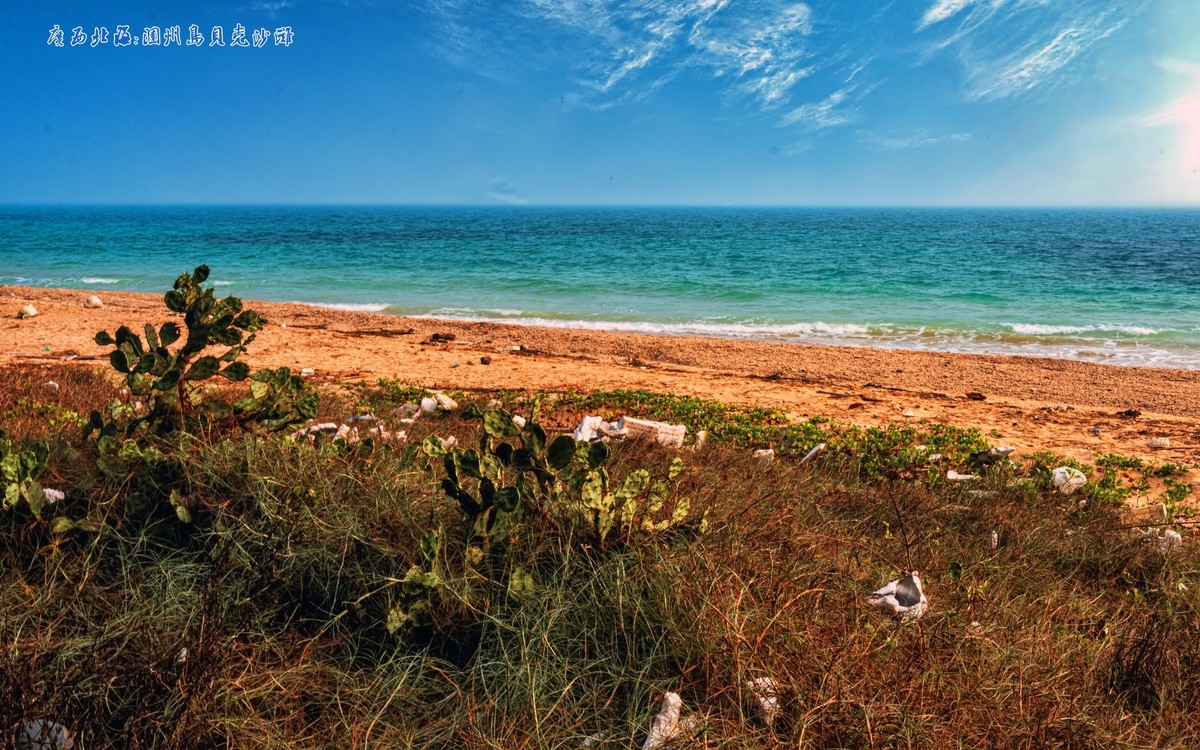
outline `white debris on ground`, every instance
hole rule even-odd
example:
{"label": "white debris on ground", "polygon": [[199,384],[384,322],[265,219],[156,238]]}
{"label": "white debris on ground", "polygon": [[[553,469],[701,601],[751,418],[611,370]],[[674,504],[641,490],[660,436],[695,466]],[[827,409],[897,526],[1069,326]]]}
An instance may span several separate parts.
{"label": "white debris on ground", "polygon": [[617,429],[627,431],[629,438],[643,438],[652,439],[665,446],[678,448],[682,447],[687,430],[686,426],[629,417],[623,417],[617,424]]}
{"label": "white debris on ground", "polygon": [[970,474],[961,474],[954,470],[948,470],[946,474],[947,480],[955,482],[974,480],[980,479],[978,475]]}
{"label": "white debris on ground", "polygon": [[93,295],[86,298],[83,303],[83,306],[88,309],[97,309],[103,307],[103,302],[98,296]]}
{"label": "white debris on ground", "polygon": [[616,439],[623,439],[629,435],[628,431],[620,426],[620,421],[616,423],[610,423],[597,416],[589,416],[583,418],[578,427],[574,430],[573,437],[578,442],[591,442],[605,438]]}
{"label": "white debris on ground", "polygon": [[20,308],[17,315],[18,319],[23,319],[35,317],[39,314],[37,308],[31,304],[27,304]]}
{"label": "white debris on ground", "polygon": [[1148,440],[1147,447],[1154,449],[1162,449],[1171,447],[1171,442],[1169,437],[1156,437]]}
{"label": "white debris on ground", "polygon": [[74,745],[73,737],[67,728],[54,721],[36,719],[22,722],[11,728],[10,735],[13,746],[19,750],[70,750]]}
{"label": "white debris on ground", "polygon": [[1000,545],[1000,537],[998,531],[992,530],[990,537],[990,545],[992,549],[998,549]]}
{"label": "white debris on ground", "polygon": [[695,440],[693,444],[693,449],[696,450],[703,448],[707,441],[707,430],[700,430],[695,433]]}
{"label": "white debris on ground", "polygon": [[668,692],[664,697],[659,714],[654,719],[648,736],[642,746],[642,750],[665,750],[676,746],[676,743],[688,740],[697,730],[698,722],[695,716],[682,717],[682,699],[677,693]]}
{"label": "white debris on ground", "polygon": [[761,677],[746,682],[746,687],[760,718],[768,727],[772,725],[780,713],[780,702],[781,692],[775,680],[769,677]]}
{"label": "white debris on ground", "polygon": [[43,500],[45,504],[50,505],[65,499],[65,493],[57,489],[43,488]]}
{"label": "white debris on ground", "polygon": [[775,458],[775,452],[773,448],[767,448],[765,449],[757,449],[752,452],[752,456],[765,462],[772,462]]}
{"label": "white debris on ground", "polygon": [[1052,472],[1052,482],[1057,490],[1062,494],[1067,495],[1072,494],[1087,483],[1086,475],[1081,471],[1072,467],[1064,466],[1056,467]]}
{"label": "white debris on ground", "polygon": [[[357,443],[366,438],[384,441],[405,439],[407,435],[406,431],[400,430],[393,432],[388,430],[374,414],[355,416],[342,425],[332,422],[307,425],[296,430],[287,436],[298,441],[303,439],[313,443],[318,436],[325,436],[332,440],[340,439],[352,444]],[[400,419],[400,423],[413,424],[413,419]],[[359,424],[364,425],[364,429],[359,429]],[[374,424],[370,427],[365,427],[366,424]]]}
{"label": "white debris on ground", "polygon": [[439,402],[434,397],[426,397],[421,399],[420,404],[420,411],[423,413],[432,413],[436,411]]}
{"label": "white debris on ground", "polygon": [[868,605],[878,610],[892,615],[905,622],[919,619],[928,609],[928,600],[924,593],[918,571],[912,571],[902,577],[891,582],[868,597],[867,601]]}
{"label": "white debris on ground", "polygon": [[1133,532],[1140,537],[1142,541],[1155,546],[1164,554],[1169,554],[1182,545],[1182,535],[1177,531],[1170,529],[1164,529],[1156,527],[1137,530]]}
{"label": "white debris on ground", "polygon": [[800,460],[799,464],[802,465],[817,457],[826,448],[826,444],[822,442],[818,444],[813,448]]}
{"label": "white debris on ground", "polygon": [[512,419],[514,424],[520,429],[524,429],[528,421],[523,417],[519,415],[512,415]]}
{"label": "white debris on ground", "polygon": [[455,436],[452,435],[448,437],[441,439],[442,449],[448,451],[452,448],[457,444],[457,440]]}
{"label": "white debris on ground", "polygon": [[189,652],[187,647],[181,647],[174,658],[174,662],[176,666],[183,666],[187,661]]}
{"label": "white debris on ground", "polygon": [[440,392],[436,392],[434,395],[434,399],[437,405],[440,406],[447,411],[454,411],[458,409],[458,403],[453,399]]}
{"label": "white debris on ground", "polygon": [[499,409],[503,407],[503,402],[497,399],[491,399],[487,402],[486,407],[488,409]]}
{"label": "white debris on ground", "polygon": [[59,392],[60,388],[59,384],[54,381],[48,381],[44,384],[44,388],[49,391],[55,393]]}

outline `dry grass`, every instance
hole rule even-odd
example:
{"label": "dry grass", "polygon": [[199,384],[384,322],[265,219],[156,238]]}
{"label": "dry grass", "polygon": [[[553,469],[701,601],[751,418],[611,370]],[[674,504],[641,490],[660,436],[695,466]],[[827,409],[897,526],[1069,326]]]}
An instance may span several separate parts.
{"label": "dry grass", "polygon": [[[73,419],[115,396],[115,383],[82,368],[0,371],[0,424],[15,439],[47,438],[53,447],[45,484],[68,492],[54,513],[103,520],[103,532],[55,534],[20,508],[0,514],[0,725],[34,716],[55,718],[75,729],[82,747],[332,747],[575,748],[591,733],[610,731],[614,747],[638,747],[665,690],[677,691],[704,722],[695,747],[1195,747],[1200,735],[1192,703],[1200,691],[1199,555],[1190,538],[1169,556],[1133,537],[1121,507],[1096,502],[1083,509],[1033,485],[1013,488],[997,473],[988,498],[923,478],[864,478],[863,461],[757,462],[743,448],[717,443],[691,454],[677,491],[711,513],[708,533],[647,536],[603,553],[577,545],[549,524],[531,523],[509,554],[535,577],[535,596],[518,600],[468,571],[447,575],[431,628],[397,639],[384,626],[400,576],[420,559],[419,536],[441,526],[452,558],[463,553],[463,517],[421,458],[400,450],[315,447],[237,434],[180,440],[170,447],[186,459],[195,498],[195,523],[179,524],[170,513],[134,513],[125,505],[124,484],[97,471]],[[932,608],[922,620],[903,626],[864,608],[863,598],[907,566],[921,569]],[[769,729],[747,708],[746,679],[772,676],[783,689],[783,717]],[[612,472],[667,465],[674,451],[631,443],[618,450]],[[378,393],[327,397],[322,416],[344,418],[368,404],[386,421],[394,416]],[[441,415],[416,426],[411,439],[433,432],[473,441],[480,423]]]}

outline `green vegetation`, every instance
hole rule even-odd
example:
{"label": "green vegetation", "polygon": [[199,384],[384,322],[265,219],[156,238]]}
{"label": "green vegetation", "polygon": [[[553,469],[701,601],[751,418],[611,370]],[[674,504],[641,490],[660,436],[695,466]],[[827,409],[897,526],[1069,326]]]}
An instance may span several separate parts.
{"label": "green vegetation", "polygon": [[[80,367],[0,368],[1,461],[6,492],[0,519],[0,727],[33,717],[59,720],[77,732],[76,747],[304,747],[575,748],[594,732],[609,731],[613,747],[638,747],[665,691],[676,691],[700,718],[699,747],[1190,747],[1200,741],[1193,696],[1200,694],[1199,552],[1190,539],[1168,551],[1129,528],[1137,522],[1118,502],[1077,502],[1112,495],[1165,469],[1114,455],[1084,468],[1094,480],[1072,498],[1053,492],[1048,474],[1064,460],[1046,453],[981,466],[971,458],[989,445],[980,432],[932,425],[861,429],[824,420],[793,423],[781,412],[636,391],[578,394],[454,394],[465,409],[420,416],[404,441],[289,438],[276,428],[303,417],[344,423],[368,410],[389,425],[425,390],[394,383],[315,395],[300,382],[234,380],[214,386],[185,377],[203,356],[175,359],[180,378],[165,391],[161,331],[138,387]],[[678,451],[643,442],[578,444],[566,433],[583,413],[630,414],[709,430],[706,446]],[[932,608],[921,620],[904,626],[865,608],[865,595],[911,567],[920,569]],[[772,677],[781,688],[781,720],[767,728],[747,705],[747,680]],[[1176,522],[1191,491],[1173,467],[1157,524]],[[983,475],[969,486],[944,480],[947,468]],[[771,445],[781,457],[770,464],[752,458],[749,449]],[[234,387],[266,382],[241,409]],[[808,464],[796,460],[821,441],[828,449]],[[65,498],[45,505],[41,486],[62,490]]]}

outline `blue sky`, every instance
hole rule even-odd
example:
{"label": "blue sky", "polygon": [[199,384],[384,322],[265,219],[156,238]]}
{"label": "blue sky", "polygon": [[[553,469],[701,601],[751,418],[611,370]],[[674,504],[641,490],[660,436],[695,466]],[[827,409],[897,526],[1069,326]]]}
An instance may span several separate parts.
{"label": "blue sky", "polygon": [[[223,3],[54,2],[7,4],[0,39],[0,203],[334,203],[824,205],[1200,205],[1200,7],[1195,0],[877,0],[869,2],[778,2],[774,0],[406,0],[231,0]],[[115,27],[127,24],[139,41],[146,27],[200,26],[204,46],[114,46]],[[292,45],[229,46],[234,24],[248,29],[292,27]],[[65,32],[64,47],[46,44],[56,23]],[[227,46],[210,46],[211,27],[222,26]],[[96,26],[109,30],[108,44],[90,44]],[[72,47],[71,30],[80,25],[89,42]]]}

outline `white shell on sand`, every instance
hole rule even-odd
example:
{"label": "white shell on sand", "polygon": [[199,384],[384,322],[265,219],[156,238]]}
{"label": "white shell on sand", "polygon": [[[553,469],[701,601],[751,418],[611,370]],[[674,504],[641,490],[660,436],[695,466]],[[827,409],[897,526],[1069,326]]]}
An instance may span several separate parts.
{"label": "white shell on sand", "polygon": [[22,319],[34,317],[38,315],[38,310],[33,304],[25,304],[18,312],[17,317]]}
{"label": "white shell on sand", "polygon": [[923,589],[918,572],[913,571],[898,579],[892,581],[869,596],[867,600],[868,605],[880,611],[891,614],[903,621],[911,621],[919,618],[927,611],[928,601]]}
{"label": "white shell on sand", "polygon": [[746,682],[746,687],[763,722],[770,727],[779,715],[780,705],[780,689],[775,680],[769,677],[761,677]]}
{"label": "white shell on sand", "polygon": [[1087,479],[1085,474],[1079,470],[1072,467],[1063,466],[1053,469],[1052,476],[1052,481],[1056,489],[1061,493],[1065,495],[1072,494],[1087,483]]}
{"label": "white shell on sand", "polygon": [[92,295],[85,299],[83,303],[83,306],[88,309],[97,309],[103,307],[103,302],[98,296]]}
{"label": "white shell on sand", "polygon": [[13,746],[19,750],[70,750],[73,746],[73,739],[70,733],[64,726],[53,721],[37,719],[26,721],[15,726],[10,730]]}

